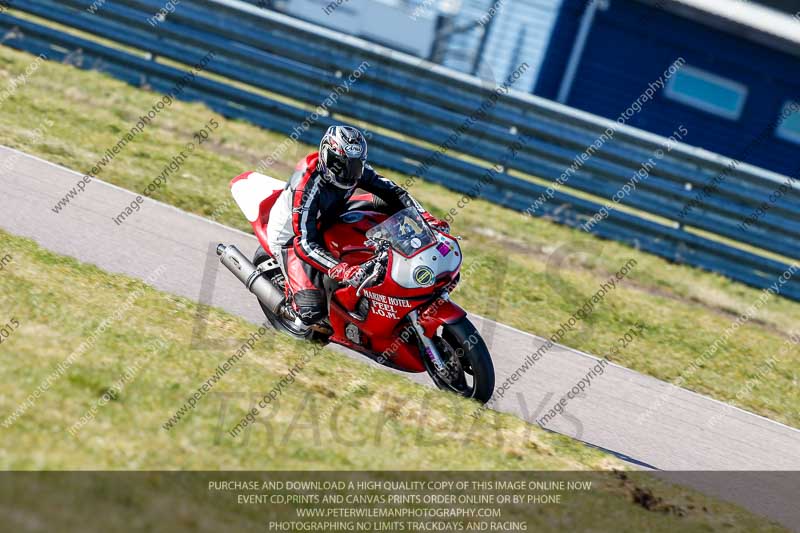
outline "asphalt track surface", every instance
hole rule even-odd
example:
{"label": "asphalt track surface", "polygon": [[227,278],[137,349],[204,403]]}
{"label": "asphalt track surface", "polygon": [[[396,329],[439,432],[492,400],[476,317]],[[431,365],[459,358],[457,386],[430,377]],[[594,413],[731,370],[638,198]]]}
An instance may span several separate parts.
{"label": "asphalt track surface", "polygon": [[[800,470],[800,431],[611,363],[587,391],[567,404],[566,413],[547,423],[546,428],[609,451],[639,467],[682,472],[659,474],[736,502],[799,531],[800,474],[786,472]],[[119,226],[112,220],[137,194],[97,180],[58,215],[50,209],[81,178],[80,174],[8,148],[0,147],[0,227],[13,234],[31,238],[47,249],[96,265],[105,270],[144,279],[161,265],[167,268],[153,284],[158,289],[218,307],[258,324],[264,319],[255,300],[212,255],[215,243],[234,244],[248,256],[258,247],[255,237],[155,201],[146,200],[140,211]],[[494,407],[532,422],[541,417],[597,363],[597,357],[557,345],[516,381]],[[541,338],[472,314],[471,319],[487,340],[494,361],[498,385],[519,368],[522,360],[545,342]],[[688,471],[772,471],[752,474],[697,474]],[[410,378],[431,385],[426,374]],[[343,353],[366,362],[366,358],[343,349]],[[228,176],[219,177],[220,187],[227,187]],[[668,348],[653,357],[668,356]]]}

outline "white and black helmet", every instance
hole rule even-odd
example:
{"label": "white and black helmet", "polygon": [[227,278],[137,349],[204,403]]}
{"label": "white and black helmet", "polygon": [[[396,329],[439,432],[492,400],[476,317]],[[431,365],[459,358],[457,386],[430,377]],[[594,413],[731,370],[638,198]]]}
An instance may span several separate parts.
{"label": "white and black helmet", "polygon": [[319,149],[319,169],[323,180],[343,189],[351,189],[356,186],[362,175],[367,157],[367,144],[363,135],[358,129],[348,126],[331,126],[326,132],[321,141]]}

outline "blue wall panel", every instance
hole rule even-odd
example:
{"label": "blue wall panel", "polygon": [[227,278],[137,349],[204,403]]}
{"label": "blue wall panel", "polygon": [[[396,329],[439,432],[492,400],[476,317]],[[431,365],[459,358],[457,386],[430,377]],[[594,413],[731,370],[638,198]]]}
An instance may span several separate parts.
{"label": "blue wall panel", "polygon": [[581,18],[588,3],[584,0],[564,0],[556,20],[547,48],[547,52],[542,64],[537,82],[533,92],[542,97],[555,100],[559,91],[559,87],[571,53],[580,24]]}
{"label": "blue wall panel", "polygon": [[[689,130],[688,143],[785,174],[797,175],[800,146],[779,138],[774,134],[773,125],[787,100],[800,100],[800,58],[637,2],[613,0],[609,10],[598,10],[567,104],[614,120],[642,93],[649,83],[658,79],[666,68],[679,57],[683,57],[687,64],[746,85],[749,93],[742,115],[738,120],[726,119],[667,98],[663,91],[627,124],[668,137],[681,123]],[[545,75],[553,81],[537,86],[537,93],[552,98],[563,75],[564,58],[569,54],[580,14],[578,10],[566,6],[559,21]],[[762,142],[754,144],[754,140],[765,132]]]}

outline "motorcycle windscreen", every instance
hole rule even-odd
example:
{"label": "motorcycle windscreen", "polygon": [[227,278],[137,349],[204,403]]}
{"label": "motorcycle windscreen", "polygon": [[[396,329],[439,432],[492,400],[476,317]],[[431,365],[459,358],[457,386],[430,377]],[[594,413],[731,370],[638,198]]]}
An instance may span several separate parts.
{"label": "motorcycle windscreen", "polygon": [[400,211],[380,224],[372,228],[366,233],[366,237],[375,241],[382,241],[387,242],[397,251],[407,257],[411,257],[436,242],[435,235],[426,222],[415,208],[411,207]]}

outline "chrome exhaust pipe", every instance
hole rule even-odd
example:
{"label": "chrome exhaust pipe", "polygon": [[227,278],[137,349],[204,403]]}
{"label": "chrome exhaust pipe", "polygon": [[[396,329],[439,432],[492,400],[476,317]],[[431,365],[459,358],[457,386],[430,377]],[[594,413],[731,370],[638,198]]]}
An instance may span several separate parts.
{"label": "chrome exhaust pipe", "polygon": [[264,272],[260,270],[233,245],[218,244],[216,251],[222,264],[236,276],[259,301],[275,314],[278,314],[284,301],[284,294],[277,289],[270,281],[263,276]]}

